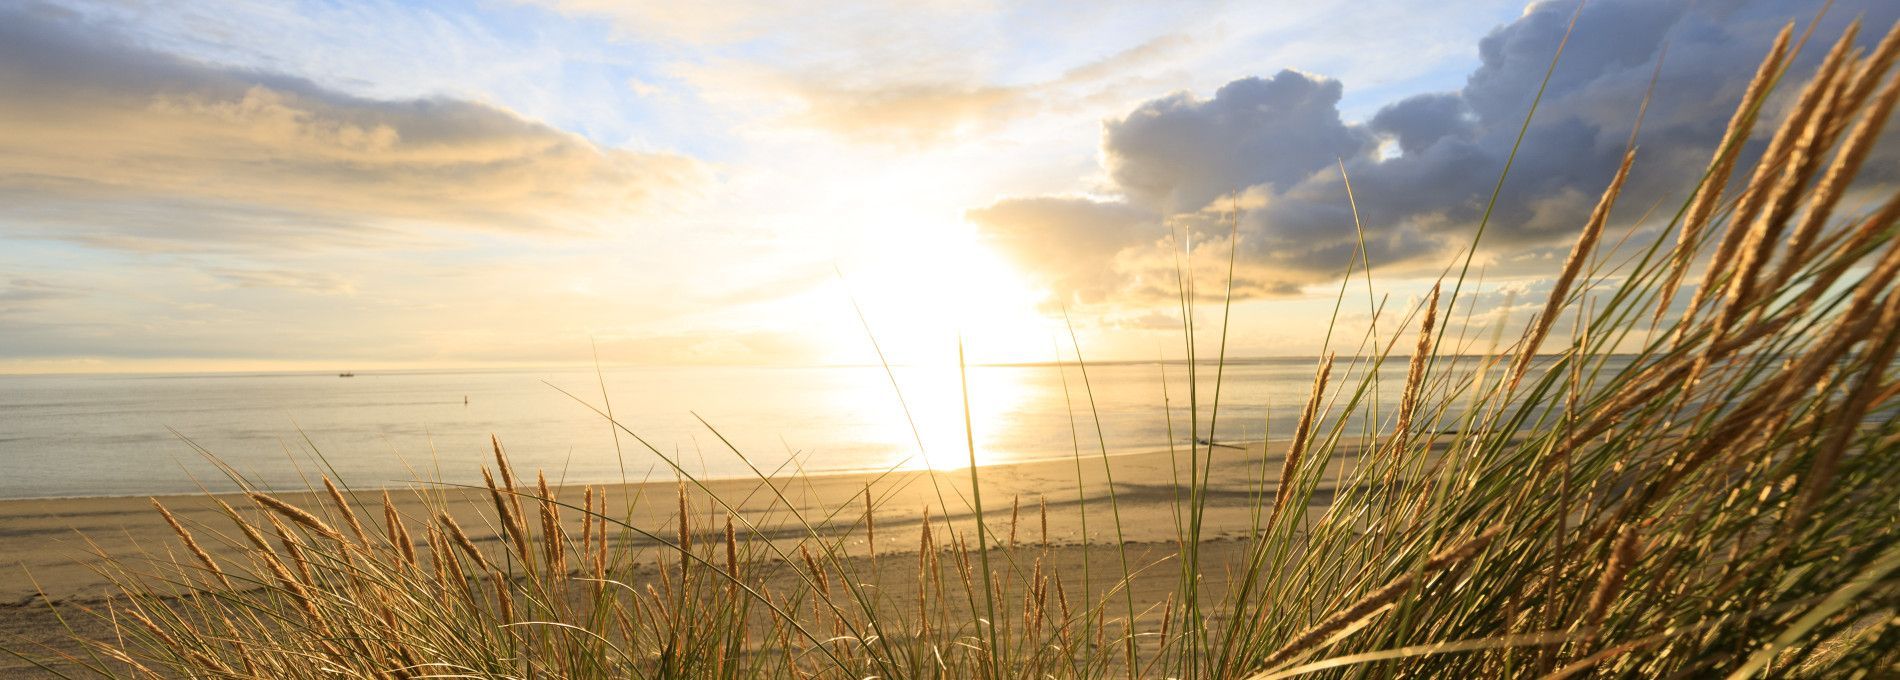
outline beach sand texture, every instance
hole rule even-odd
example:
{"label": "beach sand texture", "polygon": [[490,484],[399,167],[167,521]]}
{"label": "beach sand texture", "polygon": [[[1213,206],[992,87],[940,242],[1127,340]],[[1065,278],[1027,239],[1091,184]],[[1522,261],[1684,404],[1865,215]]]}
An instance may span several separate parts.
{"label": "beach sand texture", "polygon": [[[1017,548],[993,547],[1000,569],[1028,569],[1018,562],[1040,558],[1080,592],[1085,553],[1092,569],[1092,591],[1105,592],[1120,579],[1118,536],[1139,571],[1132,586],[1140,604],[1160,603],[1178,588],[1177,475],[1187,475],[1186,450],[1104,456],[1098,455],[980,467],[987,522],[993,535],[1017,537]],[[0,549],[11,575],[0,581],[0,630],[29,641],[72,650],[66,624],[85,636],[110,636],[109,626],[81,610],[102,604],[111,584],[98,570],[101,554],[121,558],[183,552],[173,531],[146,497],[111,497],[0,501]],[[906,593],[916,578],[915,558],[873,561],[862,530],[863,496],[868,486],[875,502],[877,555],[916,555],[926,506],[940,537],[946,521],[967,536],[974,527],[968,469],[795,475],[773,478],[777,493],[757,479],[705,480],[705,487],[792,555],[809,536],[778,499],[781,494],[828,541],[841,541],[853,569],[875,565],[877,578]],[[1246,553],[1244,541],[1273,495],[1285,442],[1254,442],[1243,447],[1213,446],[1203,527],[1204,588],[1220,590]],[[424,494],[438,496],[478,545],[498,553],[505,549],[491,519],[494,507],[485,489],[416,487],[388,490],[400,512],[415,520],[426,516]],[[220,560],[238,555],[243,539],[216,506],[220,499],[248,514],[261,512],[241,495],[164,496],[158,499]],[[673,530],[680,482],[670,479],[604,487],[614,508],[630,507],[634,525],[664,535]],[[712,540],[727,513],[702,490],[690,490],[700,532]],[[653,562],[668,556],[651,542],[636,541],[645,562],[632,578],[652,577]],[[352,491],[366,517],[380,516],[382,489]],[[317,509],[329,500],[308,492],[280,496],[295,505]],[[32,666],[11,657],[0,660],[0,674],[29,671]],[[582,490],[572,486],[556,488],[557,497],[577,504]],[[1117,527],[1110,503],[1109,474],[1113,476],[1121,526]],[[1086,503],[1090,550],[1082,549],[1082,505]],[[1350,460],[1354,449],[1342,444],[1337,457]],[[1324,487],[1315,494],[1316,505],[1331,496]],[[578,531],[578,512],[565,519]]]}

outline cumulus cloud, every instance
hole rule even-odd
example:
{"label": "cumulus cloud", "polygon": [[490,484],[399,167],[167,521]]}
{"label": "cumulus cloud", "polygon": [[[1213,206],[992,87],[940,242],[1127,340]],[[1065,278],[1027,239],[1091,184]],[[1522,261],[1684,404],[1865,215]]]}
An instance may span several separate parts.
{"label": "cumulus cloud", "polygon": [[1234,81],[1220,88],[1211,99],[1201,100],[1185,92],[1143,104],[1121,120],[1108,122],[1103,135],[1108,169],[1115,181],[1133,200],[1172,212],[1198,209],[1217,197],[1257,185],[1288,187],[1341,158],[1363,154],[1373,143],[1371,135],[1340,120],[1337,105],[1343,92],[1340,82],[1287,70],[1265,79],[1251,78]]}
{"label": "cumulus cloud", "polygon": [[8,228],[21,235],[76,240],[99,246],[162,250],[370,245],[415,240],[418,227],[534,233],[579,233],[604,229],[699,183],[706,170],[683,156],[606,148],[486,103],[443,98],[380,100],[356,97],[289,76],[209,65],[145,49],[128,39],[55,8],[16,5],[0,14],[0,138],[0,194],[7,203]]}
{"label": "cumulus cloud", "polygon": [[[1539,2],[1478,43],[1479,64],[1459,90],[1421,94],[1392,102],[1364,122],[1346,121],[1337,108],[1343,83],[1295,71],[1233,81],[1205,100],[1183,92],[1155,99],[1104,125],[1102,159],[1125,208],[1154,215],[1145,228],[1125,226],[1099,232],[1089,248],[1041,251],[1048,260],[1073,255],[1090,261],[1044,264],[1056,271],[1102,271],[1143,253],[1153,260],[1163,221],[1224,236],[1223,209],[1241,206],[1241,268],[1272,292],[1337,277],[1355,253],[1359,243],[1339,166],[1343,161],[1357,199],[1369,258],[1376,266],[1433,266],[1470,240],[1577,4],[1570,2]],[[1812,18],[1820,1],[1699,3],[1682,0],[1603,0],[1586,3],[1516,158],[1484,237],[1491,255],[1566,248],[1621,158],[1653,73],[1660,79],[1640,133],[1638,162],[1616,216],[1625,227],[1651,206],[1686,197],[1713,151],[1751,73],[1782,24]],[[1870,43],[1900,16],[1900,5],[1838,1],[1815,35],[1834,36],[1856,15],[1869,27],[1861,39]],[[980,210],[970,213],[972,221],[1007,245],[1037,242],[1022,234],[1073,229],[1056,219],[1041,227]],[[1784,100],[1826,49],[1811,43],[1782,89]],[[1867,171],[1875,181],[1892,181],[1897,163],[1891,146]],[[1059,297],[1078,293],[1069,275],[1049,278]],[[1758,153],[1768,130],[1758,130],[1743,159]],[[1106,242],[1107,234],[1126,234],[1121,242]]]}
{"label": "cumulus cloud", "polygon": [[1374,133],[1393,141],[1403,153],[1414,155],[1422,153],[1429,147],[1441,140],[1468,135],[1474,126],[1470,109],[1463,98],[1454,93],[1432,93],[1411,97],[1383,108],[1369,121],[1368,126]]}

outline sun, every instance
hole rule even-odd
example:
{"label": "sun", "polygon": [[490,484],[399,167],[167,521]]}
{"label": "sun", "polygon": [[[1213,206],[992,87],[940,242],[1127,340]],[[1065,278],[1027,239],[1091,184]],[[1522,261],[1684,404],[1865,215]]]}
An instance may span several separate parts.
{"label": "sun", "polygon": [[[963,396],[967,374],[969,434],[974,436],[978,465],[1007,460],[1019,452],[999,450],[989,442],[1001,441],[1010,416],[1027,399],[1026,387],[1011,370],[986,368],[985,364],[1045,361],[1054,358],[1055,344],[1063,332],[1061,321],[1038,312],[1043,295],[1014,265],[985,245],[974,228],[960,221],[920,218],[895,228],[873,230],[878,236],[842,269],[844,287],[864,315],[864,322],[895,379],[911,417],[892,412],[883,439],[901,445],[892,462],[911,468],[958,469],[971,463],[970,442],[966,439]],[[839,347],[863,348],[865,328],[854,323],[835,334]],[[883,411],[892,397],[883,387],[857,403],[838,406]],[[853,353],[851,364],[875,362],[876,358]]]}
{"label": "sun", "polygon": [[967,364],[1044,361],[1053,357],[1052,340],[1062,332],[1061,322],[1039,310],[1044,294],[1013,264],[982,242],[974,227],[960,221],[940,220],[933,224],[915,224],[899,230],[885,230],[855,271],[846,271],[846,284],[863,309],[888,357],[903,363],[954,363],[959,340]]}

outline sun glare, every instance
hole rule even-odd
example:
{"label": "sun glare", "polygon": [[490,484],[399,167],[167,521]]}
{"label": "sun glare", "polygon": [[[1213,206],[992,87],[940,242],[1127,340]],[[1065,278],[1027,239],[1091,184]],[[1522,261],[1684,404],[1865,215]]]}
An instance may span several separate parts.
{"label": "sun glare", "polygon": [[[844,395],[833,407],[841,412],[860,412],[873,423],[874,437],[891,445],[889,457],[878,465],[912,469],[953,470],[966,468],[971,462],[971,441],[975,443],[975,460],[978,465],[1006,462],[1025,452],[1010,450],[1005,444],[1011,440],[1010,417],[1025,407],[1031,395],[1020,371],[972,366],[961,374],[953,362],[899,366],[890,369],[904,400],[901,406],[886,386],[875,380],[864,384],[871,388],[860,394]],[[965,374],[968,382],[968,430],[964,418],[963,387]]]}
{"label": "sun glare", "polygon": [[1061,323],[1037,310],[1043,296],[1014,266],[981,242],[974,229],[959,222],[885,231],[856,269],[845,273],[852,294],[859,300],[880,343],[894,362],[955,365],[957,343],[961,341],[966,362],[973,364],[1048,360],[1052,354],[1051,341],[1061,330]]}
{"label": "sun glare", "polygon": [[[965,430],[962,375],[968,375],[970,429],[975,439],[979,465],[1006,459],[1013,454],[993,446],[1007,426],[1007,417],[1025,401],[1024,386],[1008,371],[983,370],[983,364],[1050,360],[1062,324],[1038,311],[1041,294],[1012,264],[982,243],[973,228],[960,222],[920,218],[901,227],[865,231],[879,236],[869,241],[854,267],[844,271],[847,289],[860,306],[871,331],[892,369],[917,430],[915,434],[889,394],[865,395],[864,403],[840,406],[881,411],[883,403],[893,406],[883,428],[885,440],[904,443],[894,461],[911,468],[958,469],[971,463]],[[854,347],[863,342],[862,328],[842,328],[841,346]],[[959,373],[959,351],[968,370]],[[917,450],[916,439],[923,440],[922,456]]]}

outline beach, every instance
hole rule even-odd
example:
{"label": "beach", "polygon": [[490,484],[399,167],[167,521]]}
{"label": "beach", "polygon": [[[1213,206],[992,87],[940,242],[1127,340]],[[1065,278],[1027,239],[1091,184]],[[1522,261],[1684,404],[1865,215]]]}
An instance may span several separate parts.
{"label": "beach", "polygon": [[[1132,588],[1144,609],[1167,598],[1178,587],[1177,496],[1176,475],[1188,475],[1187,451],[1107,455],[1085,452],[1078,457],[979,467],[985,521],[998,544],[1015,538],[1015,548],[992,545],[998,571],[1031,568],[1027,561],[1040,559],[1079,593],[1084,561],[1093,567],[1090,588],[1105,593],[1120,579],[1123,550],[1139,571]],[[694,535],[719,541],[729,506],[758,530],[748,541],[771,540],[789,555],[810,539],[809,524],[822,542],[841,547],[850,568],[914,584],[922,521],[927,506],[941,547],[946,528],[974,541],[969,470],[787,475],[772,478],[771,487],[756,478],[688,481]],[[99,608],[112,585],[99,570],[101,554],[125,560],[145,555],[183,555],[177,536],[145,496],[0,501],[0,550],[14,576],[0,581],[0,630],[20,640],[72,650],[65,625],[85,636],[110,636],[110,625],[82,610]],[[1212,446],[1203,525],[1203,585],[1212,591],[1225,587],[1229,568],[1245,557],[1243,537],[1260,521],[1262,490],[1270,504],[1285,442],[1256,443]],[[407,521],[423,522],[425,495],[434,496],[485,550],[504,550],[491,520],[494,507],[486,489],[435,487],[388,490],[389,497]],[[253,517],[260,511],[240,494],[163,496],[158,498],[218,560],[237,556],[243,539],[217,508],[220,500]],[[663,536],[675,531],[681,480],[604,486],[611,508],[631,507],[632,525]],[[382,490],[351,491],[364,518],[381,518]],[[281,494],[282,500],[323,513],[331,501],[320,493]],[[867,486],[875,508],[875,552],[867,542],[862,521]],[[632,544],[648,567],[669,554],[636,537]],[[0,675],[30,670],[30,664],[11,657],[0,660]],[[578,505],[583,491],[576,487],[554,488],[561,501]],[[1081,506],[1087,506],[1088,546],[1084,548]],[[578,532],[578,512],[565,519]],[[1351,456],[1351,448],[1342,444],[1338,455]]]}
{"label": "beach", "polygon": [[0,10],[0,501],[0,677],[993,680],[1380,678],[1900,678],[1900,3],[1868,0],[1522,0],[1482,3],[1040,3],[143,3],[23,0]]}

